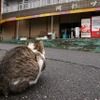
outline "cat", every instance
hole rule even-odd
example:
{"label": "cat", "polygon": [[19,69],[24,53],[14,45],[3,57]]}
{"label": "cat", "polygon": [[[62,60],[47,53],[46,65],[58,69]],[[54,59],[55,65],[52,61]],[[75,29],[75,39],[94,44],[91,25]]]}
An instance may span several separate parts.
{"label": "cat", "polygon": [[9,94],[10,93],[19,93],[23,92],[26,88],[34,84],[36,84],[40,76],[42,71],[44,70],[46,66],[45,53],[43,42],[43,41],[38,42],[40,43],[34,43],[30,42],[29,41],[28,46],[19,46],[12,49],[7,52],[2,59],[1,63],[0,64],[0,92],[6,96],[7,98]]}

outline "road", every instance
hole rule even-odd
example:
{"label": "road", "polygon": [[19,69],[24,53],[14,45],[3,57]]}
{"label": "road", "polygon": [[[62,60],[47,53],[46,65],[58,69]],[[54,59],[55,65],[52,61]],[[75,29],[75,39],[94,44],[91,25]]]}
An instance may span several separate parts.
{"label": "road", "polygon": [[[29,88],[25,91],[23,93],[17,94],[12,94],[6,99],[4,96],[0,95],[0,100],[100,100],[100,53],[85,52],[77,51],[62,50],[58,49],[45,48],[46,52],[46,57],[47,59],[46,64],[46,68],[44,72],[42,74],[37,84]],[[2,50],[0,50],[0,57],[2,57],[5,52],[11,48],[15,47],[17,45],[5,44],[0,44],[0,49],[4,49]]]}

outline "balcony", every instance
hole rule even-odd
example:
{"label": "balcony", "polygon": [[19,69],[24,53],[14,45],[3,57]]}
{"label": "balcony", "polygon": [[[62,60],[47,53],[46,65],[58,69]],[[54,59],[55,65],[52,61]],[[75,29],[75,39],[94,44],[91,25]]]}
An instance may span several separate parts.
{"label": "balcony", "polygon": [[[47,2],[48,0],[37,0],[35,1],[29,2],[21,4],[19,4],[15,3],[15,5],[11,5],[4,7],[3,11],[2,18],[3,19],[14,17],[18,17],[31,16],[35,15],[37,16],[41,14],[45,14],[48,13],[48,14],[53,12],[68,11],[78,9],[88,8],[92,9],[91,8],[96,8],[97,6],[99,11],[100,7],[100,0],[90,1],[92,0],[49,0],[51,2]],[[96,9],[93,9],[93,11],[94,10]],[[88,10],[91,11],[92,11],[92,10]],[[63,15],[63,12],[62,13]]]}
{"label": "balcony", "polygon": [[12,12],[23,10],[29,9],[42,7],[50,5],[53,5],[60,4],[74,2],[81,1],[83,0],[36,0],[38,1],[29,2],[22,4],[17,4],[17,3],[14,5],[7,6],[3,8],[3,13],[7,13]]}

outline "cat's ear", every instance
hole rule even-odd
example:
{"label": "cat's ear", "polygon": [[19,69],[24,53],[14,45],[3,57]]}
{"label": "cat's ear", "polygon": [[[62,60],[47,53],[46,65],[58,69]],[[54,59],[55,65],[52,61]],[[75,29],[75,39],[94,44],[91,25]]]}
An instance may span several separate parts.
{"label": "cat's ear", "polygon": [[43,41],[41,41],[39,42],[40,46],[44,48],[44,44]]}
{"label": "cat's ear", "polygon": [[45,54],[44,45],[43,41],[40,41],[39,44],[39,49],[42,54]]}

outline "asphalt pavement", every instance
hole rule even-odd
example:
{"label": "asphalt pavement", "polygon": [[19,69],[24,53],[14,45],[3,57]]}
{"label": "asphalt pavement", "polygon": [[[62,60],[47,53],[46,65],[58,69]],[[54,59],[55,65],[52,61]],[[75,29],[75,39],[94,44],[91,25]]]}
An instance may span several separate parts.
{"label": "asphalt pavement", "polygon": [[[22,93],[18,94],[10,94],[8,98],[6,98],[2,95],[0,95],[0,100],[100,100],[100,53],[96,53],[80,51],[75,51],[63,50],[57,49],[45,48],[46,52],[46,57],[47,59],[46,64],[46,68],[39,79],[37,84],[27,89]],[[4,44],[0,43],[0,58],[3,56],[6,51],[14,47],[18,46],[19,45],[9,44]]]}

